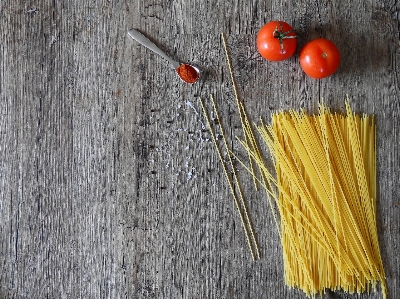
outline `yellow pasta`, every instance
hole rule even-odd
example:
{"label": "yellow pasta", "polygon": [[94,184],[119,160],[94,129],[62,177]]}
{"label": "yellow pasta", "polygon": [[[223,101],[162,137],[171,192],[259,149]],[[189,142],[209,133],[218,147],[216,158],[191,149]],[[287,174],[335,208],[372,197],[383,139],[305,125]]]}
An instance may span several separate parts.
{"label": "yellow pasta", "polygon": [[[353,113],[348,103],[346,103],[346,115],[332,114],[325,105],[320,105],[319,115],[311,116],[302,111],[280,112],[273,114],[271,126],[262,125],[256,128],[269,148],[275,164],[276,178],[270,173],[255,143],[250,147],[246,142],[242,142],[255,164],[259,166],[261,177],[257,179],[275,203],[280,217],[279,234],[282,242],[285,282],[288,286],[300,288],[308,295],[312,296],[323,293],[326,289],[341,290],[358,293],[368,291],[380,282],[384,299],[387,293],[384,270],[380,254],[376,224],[376,167],[375,126],[373,116],[364,115],[361,117]],[[245,134],[251,139],[251,128],[245,120]]]}
{"label": "yellow pasta", "polygon": [[[200,97],[200,101],[204,115],[210,131],[213,142],[215,146],[229,186],[235,202],[245,233],[248,244],[253,260],[261,258],[258,244],[253,227],[247,208],[238,178],[232,159],[230,155],[228,155],[229,165],[230,165],[236,186],[237,191],[236,192],[232,181],[228,172],[227,167],[224,162],[221,151],[217,143],[215,134],[211,125],[207,111],[205,107],[201,98]],[[218,110],[216,106],[215,102],[212,96],[210,96],[213,107],[216,114],[218,123],[221,123],[219,116]],[[225,149],[229,151],[228,144],[224,132],[221,127],[221,133]],[[254,253],[254,248],[257,255],[256,257]]]}
{"label": "yellow pasta", "polygon": [[[319,114],[312,116],[303,111],[280,112],[273,114],[271,126],[262,125],[256,127],[262,139],[268,147],[275,165],[275,175],[271,174],[262,155],[243,105],[239,100],[225,38],[222,34],[223,43],[244,135],[244,141],[239,140],[248,153],[250,160],[250,167],[238,160],[266,191],[283,249],[284,275],[286,284],[291,287],[296,287],[313,297],[317,294],[322,294],[327,289],[361,293],[375,288],[380,282],[383,298],[387,295],[386,280],[379,248],[376,220],[376,132],[373,115],[358,116],[353,113],[348,103],[346,103],[346,115],[332,114],[325,104],[320,105]],[[258,166],[260,178],[255,174],[254,163]]]}

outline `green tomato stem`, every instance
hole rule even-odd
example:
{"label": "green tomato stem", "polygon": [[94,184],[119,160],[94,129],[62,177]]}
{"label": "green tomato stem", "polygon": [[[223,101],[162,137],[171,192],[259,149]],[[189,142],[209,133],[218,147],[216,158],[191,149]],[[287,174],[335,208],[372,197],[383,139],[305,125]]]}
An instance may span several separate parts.
{"label": "green tomato stem", "polygon": [[298,37],[295,35],[288,36],[288,34],[294,32],[294,30],[290,30],[285,32],[284,30],[283,32],[283,27],[279,22],[279,27],[281,28],[276,27],[274,31],[273,32],[273,37],[278,39],[280,44],[281,52],[283,52],[283,39],[294,38]]}

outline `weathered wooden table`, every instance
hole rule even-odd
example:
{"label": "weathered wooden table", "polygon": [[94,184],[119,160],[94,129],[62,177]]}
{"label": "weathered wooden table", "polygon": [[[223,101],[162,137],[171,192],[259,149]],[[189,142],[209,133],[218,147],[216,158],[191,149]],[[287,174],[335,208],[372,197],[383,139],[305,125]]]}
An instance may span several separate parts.
{"label": "weathered wooden table", "polygon": [[[400,5],[398,1],[241,1],[109,1],[37,1],[1,0],[0,8],[0,298],[306,298],[302,291],[287,288],[284,283],[281,247],[264,192],[254,190],[251,178],[239,166],[239,175],[243,181],[249,210],[261,249],[262,260],[252,261],[238,215],[203,117],[198,99],[214,95],[222,114],[222,122],[234,151],[241,157],[246,155],[234,136],[243,136],[220,37],[221,32],[226,32],[239,93],[252,120],[257,121],[261,117],[268,121],[273,110],[295,108],[315,112],[321,97],[336,111],[342,111],[346,94],[355,112],[376,114],[378,141],[378,227],[382,257],[386,272],[390,298],[400,298],[400,247],[400,152],[399,147]],[[298,35],[298,49],[294,57],[284,62],[270,63],[261,58],[255,47],[256,33],[263,24],[272,19],[283,19],[292,24]],[[334,40],[342,53],[342,62],[337,74],[322,80],[309,79],[299,68],[298,51],[308,41],[319,36]],[[175,59],[195,63],[203,69],[202,80],[191,87],[177,78],[166,62],[128,37],[129,28],[138,28]],[[381,298],[381,293],[357,295],[330,292],[325,298]]]}

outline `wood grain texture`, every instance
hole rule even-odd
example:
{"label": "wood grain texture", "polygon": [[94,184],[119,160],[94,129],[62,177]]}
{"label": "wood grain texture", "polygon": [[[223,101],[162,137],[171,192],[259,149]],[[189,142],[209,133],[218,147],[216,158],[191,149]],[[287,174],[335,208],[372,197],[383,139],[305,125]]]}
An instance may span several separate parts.
{"label": "wood grain texture", "polygon": [[[346,94],[356,112],[376,114],[378,134],[378,227],[390,298],[399,298],[400,186],[399,127],[400,26],[398,1],[279,1],[165,1],[87,1],[81,2],[1,0],[0,8],[0,299],[13,298],[305,298],[303,292],[284,286],[280,244],[265,194],[254,190],[252,180],[242,168],[238,167],[263,258],[252,262],[241,225],[197,98],[202,97],[210,109],[209,95],[214,94],[221,112],[221,121],[233,150],[241,157],[247,156],[235,138],[242,135],[238,113],[220,38],[221,31],[226,33],[240,95],[252,120],[269,120],[271,112],[279,109],[302,108],[314,113],[322,96],[335,111],[342,111]],[[255,47],[256,33],[263,24],[272,19],[284,19],[293,24],[298,34],[299,47],[295,56],[281,63],[268,63],[259,56]],[[318,36],[330,38],[338,45],[342,55],[342,65],[334,76],[318,81],[306,77],[299,68],[298,55],[301,45]],[[203,71],[201,81],[192,86],[183,84],[164,60],[130,39],[126,33],[129,28],[138,28],[176,60],[198,64]],[[379,293],[354,295],[338,292],[326,294],[323,298],[382,298]]]}

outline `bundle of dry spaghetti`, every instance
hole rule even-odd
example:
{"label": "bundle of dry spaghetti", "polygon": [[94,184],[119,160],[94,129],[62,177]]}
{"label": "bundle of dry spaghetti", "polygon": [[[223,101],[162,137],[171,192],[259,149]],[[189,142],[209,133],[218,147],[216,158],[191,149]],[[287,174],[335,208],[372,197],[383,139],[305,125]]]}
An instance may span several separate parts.
{"label": "bundle of dry spaghetti", "polygon": [[[275,206],[279,214],[277,225],[283,249],[284,273],[285,281],[288,286],[300,288],[307,294],[313,296],[328,289],[337,290],[341,289],[348,292],[368,292],[380,282],[383,296],[386,297],[385,275],[380,255],[376,222],[376,158],[374,117],[369,115],[358,116],[353,113],[348,103],[346,103],[346,115],[332,114],[324,104],[320,106],[319,114],[314,116],[301,112],[292,111],[273,114],[271,126],[262,125],[257,128],[268,147],[274,160],[276,174],[272,175],[268,169],[257,145],[253,142],[241,142],[260,170],[259,181],[270,196],[271,206]],[[251,126],[247,124],[244,131],[251,141]],[[255,176],[254,171],[248,170]]]}
{"label": "bundle of dry spaghetti", "polygon": [[356,116],[346,101],[346,115],[332,113],[325,104],[321,104],[318,115],[309,115],[304,111],[275,112],[272,117],[272,125],[261,124],[257,129],[270,151],[275,168],[275,174],[271,173],[267,159],[264,158],[243,105],[239,99],[225,38],[222,33],[222,39],[244,134],[244,140],[239,140],[250,156],[250,165],[248,166],[238,159],[254,178],[254,182],[262,185],[267,193],[269,202],[279,234],[283,250],[284,276],[286,284],[291,287],[296,287],[313,297],[317,294],[322,294],[327,289],[361,293],[373,289],[380,283],[384,299],[387,294],[386,280],[379,248],[376,218],[376,133],[373,115]]}

